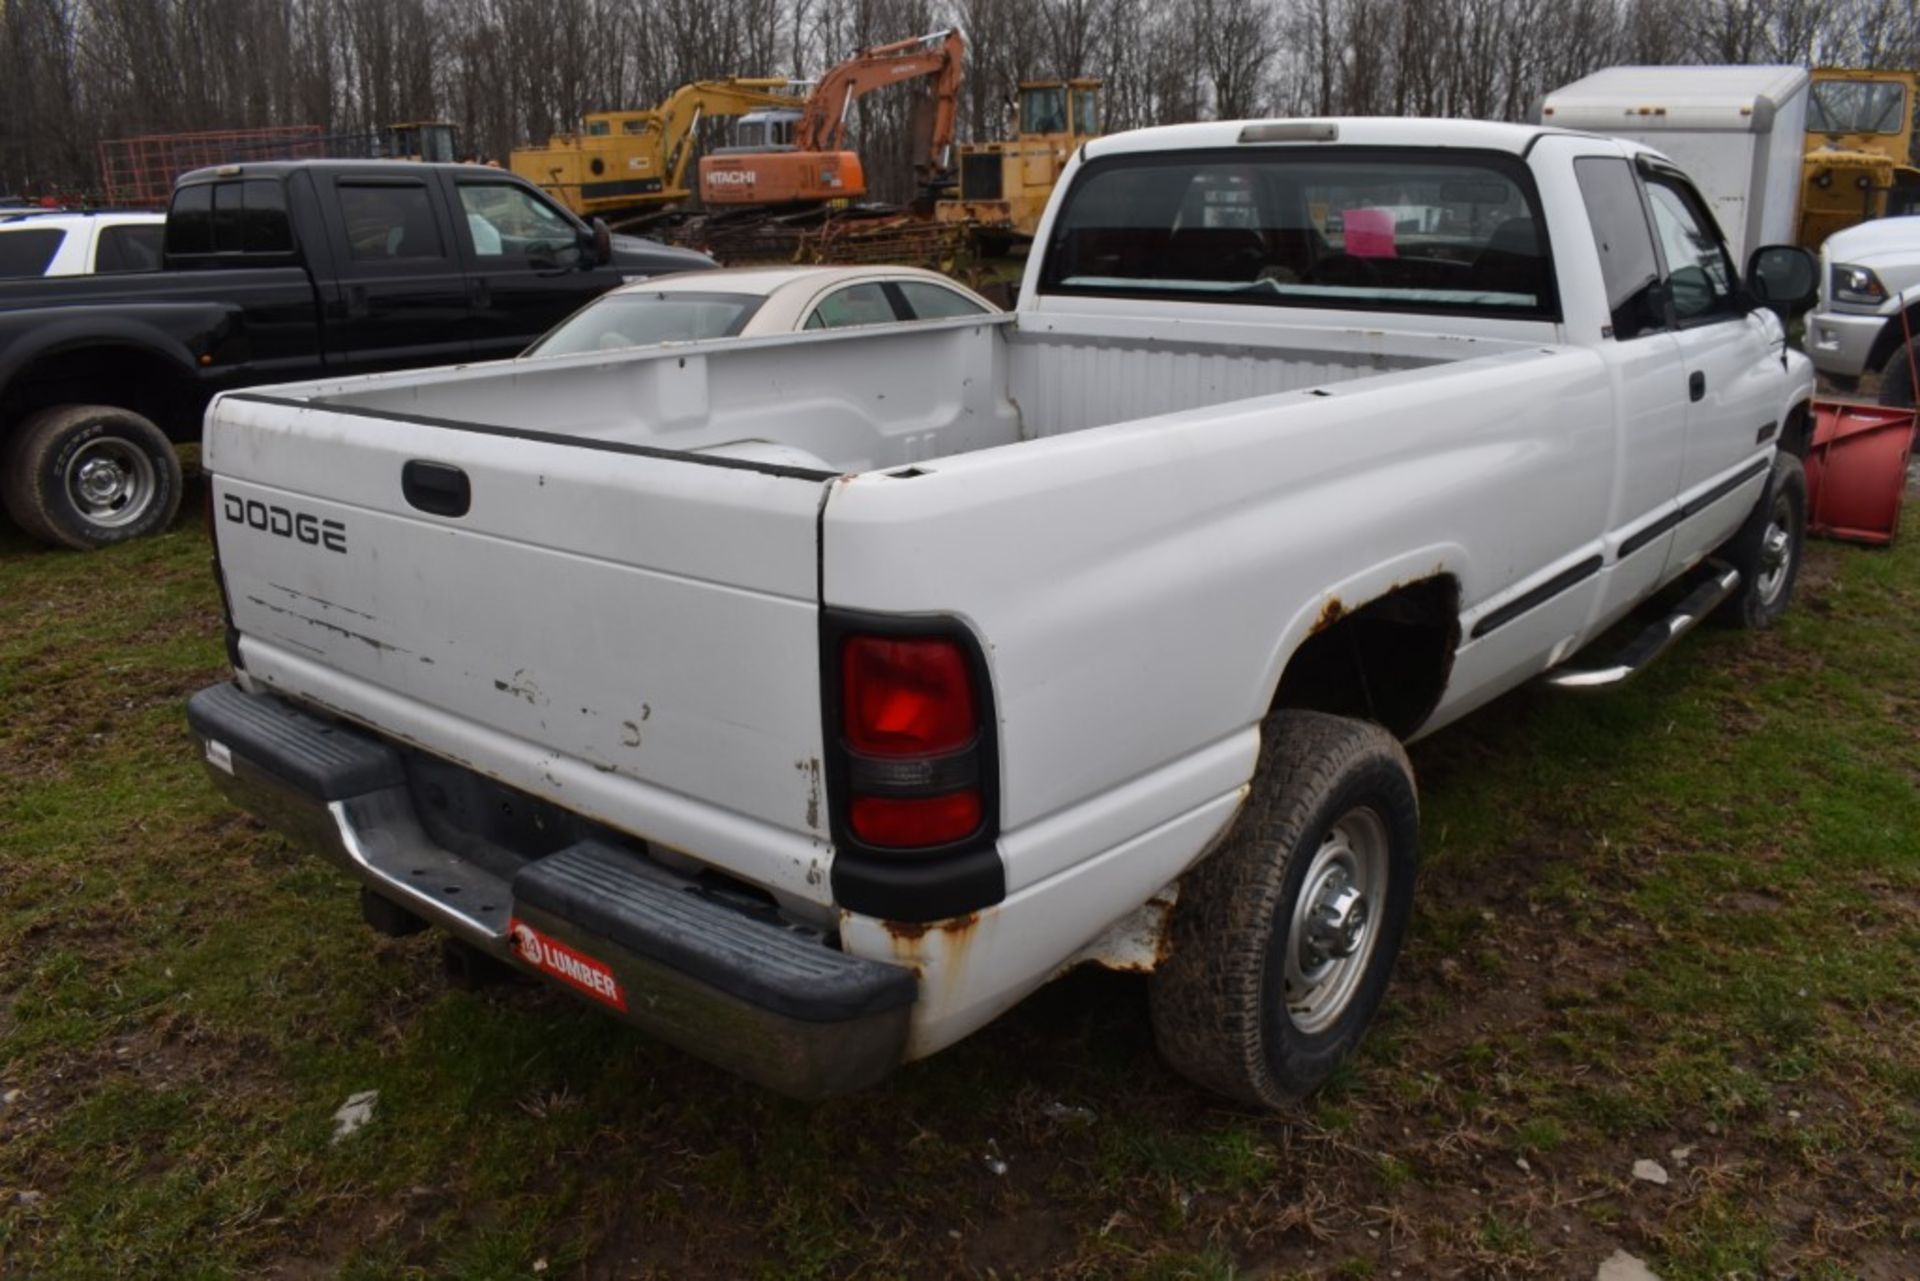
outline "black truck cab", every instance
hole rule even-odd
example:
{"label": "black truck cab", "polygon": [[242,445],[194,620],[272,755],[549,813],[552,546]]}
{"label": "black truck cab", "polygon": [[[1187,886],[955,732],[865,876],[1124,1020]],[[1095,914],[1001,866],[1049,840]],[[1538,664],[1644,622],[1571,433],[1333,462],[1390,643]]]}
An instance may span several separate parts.
{"label": "black truck cab", "polygon": [[230,165],[188,172],[177,183],[167,217],[162,270],[114,275],[0,282],[0,498],[14,521],[35,538],[70,547],[94,547],[163,529],[178,507],[181,480],[172,442],[196,441],[206,402],[220,390],[315,377],[511,357],[578,307],[626,280],[713,266],[706,255],[609,233],[602,223],[585,224],[532,184],[495,167],[392,161],[320,160]]}

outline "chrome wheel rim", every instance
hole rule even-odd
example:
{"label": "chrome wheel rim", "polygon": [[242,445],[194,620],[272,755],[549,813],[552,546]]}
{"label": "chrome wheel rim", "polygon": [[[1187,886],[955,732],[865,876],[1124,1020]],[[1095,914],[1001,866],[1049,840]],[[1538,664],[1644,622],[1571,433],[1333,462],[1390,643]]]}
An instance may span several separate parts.
{"label": "chrome wheel rim", "polygon": [[146,454],[125,440],[103,436],[88,442],[77,451],[67,465],[65,478],[68,495],[75,509],[91,523],[105,527],[120,527],[138,520],[152,504],[157,489],[153,464]]}
{"label": "chrome wheel rim", "polygon": [[1792,560],[1792,513],[1790,501],[1783,494],[1775,498],[1761,541],[1756,582],[1756,590],[1762,604],[1771,605],[1780,595],[1785,585]]}
{"label": "chrome wheel rim", "polygon": [[1325,1030],[1342,1017],[1361,985],[1379,936],[1378,914],[1387,890],[1389,838],[1384,820],[1371,808],[1355,807],[1332,825],[1313,855],[1292,910],[1285,946],[1283,1005],[1288,1018],[1299,1031],[1311,1035]]}

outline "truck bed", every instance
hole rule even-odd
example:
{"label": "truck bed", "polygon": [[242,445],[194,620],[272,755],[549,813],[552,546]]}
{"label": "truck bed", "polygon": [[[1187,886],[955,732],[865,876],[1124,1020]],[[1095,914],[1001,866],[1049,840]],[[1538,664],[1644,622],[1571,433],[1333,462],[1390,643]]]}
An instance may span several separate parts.
{"label": "truck bed", "polygon": [[276,389],[274,397],[362,416],[602,441],[655,450],[722,457],[836,475],[897,467],[1030,440],[1262,396],[1308,390],[1528,348],[1518,341],[1270,324],[1219,326],[1247,339],[1224,345],[1212,326],[1187,324],[1177,333],[1116,318],[1063,330],[1021,327],[1012,316],[958,319],[894,328],[675,345],[653,350],[560,357]]}

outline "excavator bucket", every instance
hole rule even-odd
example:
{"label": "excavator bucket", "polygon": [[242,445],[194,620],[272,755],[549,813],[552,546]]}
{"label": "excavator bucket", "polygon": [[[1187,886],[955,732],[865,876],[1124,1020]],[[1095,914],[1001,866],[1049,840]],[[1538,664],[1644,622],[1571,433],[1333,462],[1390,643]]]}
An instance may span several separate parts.
{"label": "excavator bucket", "polygon": [[1916,410],[1838,401],[1814,401],[1815,428],[1804,463],[1808,493],[1808,532],[1813,535],[1871,545],[1889,545],[1897,532],[1916,422]]}

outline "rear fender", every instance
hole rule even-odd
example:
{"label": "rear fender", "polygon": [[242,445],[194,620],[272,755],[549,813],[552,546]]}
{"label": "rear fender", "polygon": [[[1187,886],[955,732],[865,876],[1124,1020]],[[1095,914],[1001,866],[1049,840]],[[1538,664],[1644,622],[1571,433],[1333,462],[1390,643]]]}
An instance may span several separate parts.
{"label": "rear fender", "polygon": [[59,308],[0,316],[0,394],[21,373],[49,356],[93,348],[134,348],[164,358],[188,379],[197,379],[197,353],[207,351],[229,332],[233,315],[225,308],[165,308],[166,316],[150,318],[138,315],[103,315],[100,308]]}
{"label": "rear fender", "polygon": [[1306,640],[1390,592],[1423,581],[1450,576],[1457,582],[1466,583],[1470,568],[1466,550],[1455,543],[1432,545],[1399,555],[1335,582],[1307,600],[1295,612],[1272,651],[1254,703],[1246,710],[1249,724],[1260,721],[1272,705],[1288,663]]}
{"label": "rear fender", "polygon": [[186,340],[141,317],[106,317],[91,308],[30,313],[33,323],[16,328],[6,323],[14,317],[0,315],[0,412],[9,422],[19,413],[51,403],[64,403],[70,398],[36,395],[27,388],[37,373],[54,372],[59,379],[93,381],[84,368],[88,352],[100,352],[101,363],[134,357],[139,368],[101,369],[97,392],[75,393],[83,399],[122,406],[152,418],[177,438],[195,423],[164,421],[187,416],[194,407],[201,380],[195,348],[203,352],[221,339],[225,322],[197,325]]}

